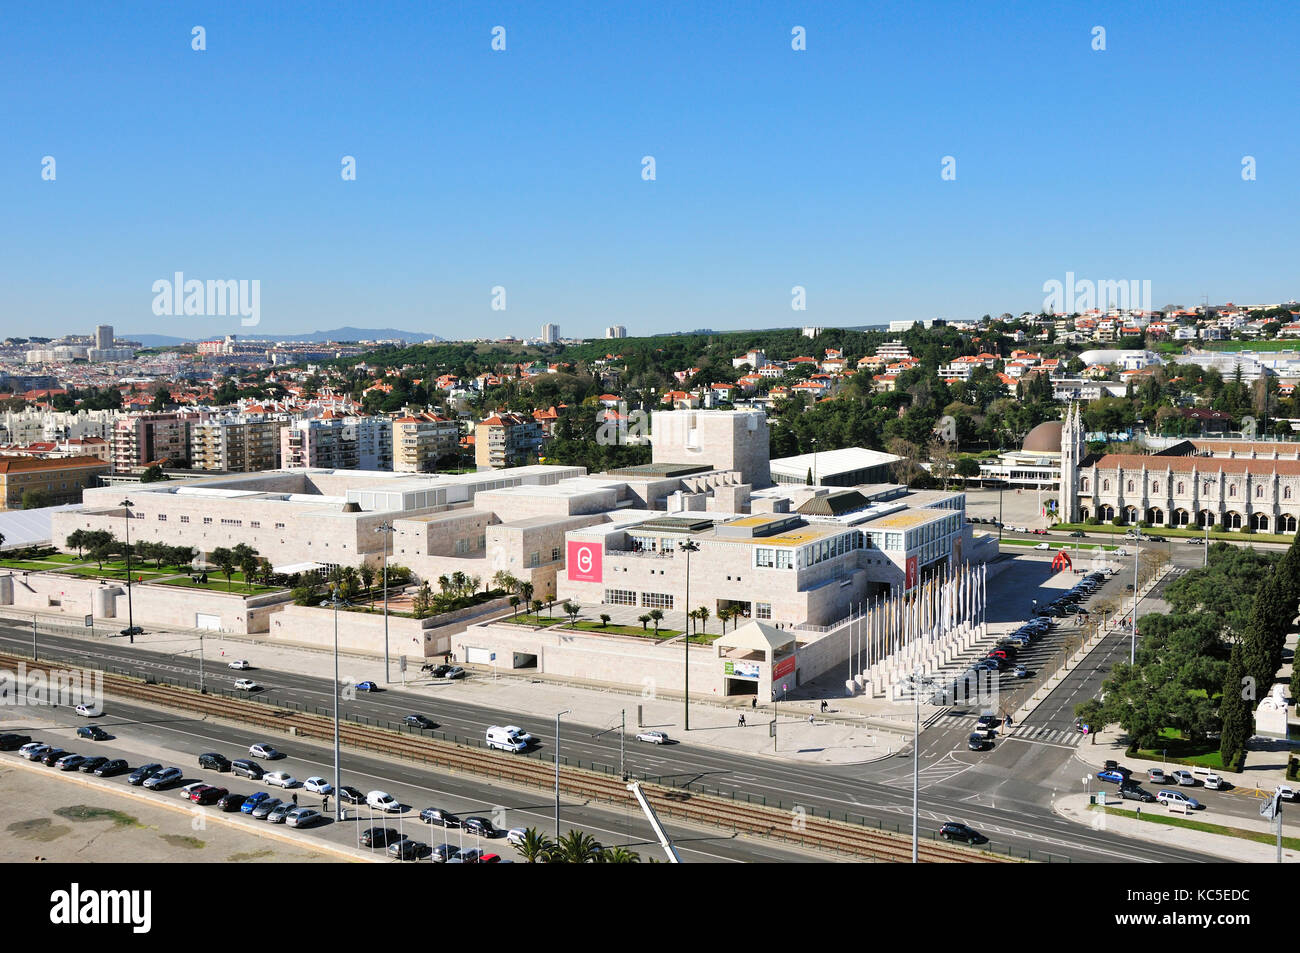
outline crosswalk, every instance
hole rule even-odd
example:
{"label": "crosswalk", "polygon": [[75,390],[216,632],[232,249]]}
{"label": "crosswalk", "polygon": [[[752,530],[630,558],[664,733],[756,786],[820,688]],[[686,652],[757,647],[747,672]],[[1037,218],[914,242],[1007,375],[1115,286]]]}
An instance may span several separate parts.
{"label": "crosswalk", "polygon": [[[1055,729],[1031,725],[1017,725],[1008,730],[998,729],[998,738],[1013,738],[1024,741],[1041,743],[1073,748],[1078,746],[1085,736],[1079,731],[1072,729]],[[927,727],[958,728],[972,732],[976,726],[977,716],[968,714],[944,714],[928,723]]]}

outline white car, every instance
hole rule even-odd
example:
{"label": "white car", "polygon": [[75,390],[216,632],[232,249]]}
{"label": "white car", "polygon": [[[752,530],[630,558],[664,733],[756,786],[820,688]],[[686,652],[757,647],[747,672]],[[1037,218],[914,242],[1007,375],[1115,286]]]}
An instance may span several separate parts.
{"label": "white car", "polygon": [[283,771],[265,773],[262,780],[269,786],[278,786],[286,789],[298,786],[300,782],[288,773]]}
{"label": "white car", "polygon": [[261,691],[261,686],[252,679],[244,678],[240,678],[235,681],[234,686],[235,690],[248,691]]}
{"label": "white car", "polygon": [[333,788],[331,784],[321,777],[316,776],[307,778],[303,785],[306,792],[322,795],[327,795],[333,793]]}
{"label": "white car", "polygon": [[403,809],[401,803],[388,793],[374,789],[366,795],[366,804],[374,809],[385,813],[392,812],[399,812]]}
{"label": "white car", "polygon": [[669,739],[665,732],[655,730],[641,731],[635,735],[635,740],[660,745],[668,743]]}
{"label": "white car", "polygon": [[1049,550],[1052,545],[1046,542],[1042,542],[1035,545],[1032,549],[1039,550]]}
{"label": "white car", "polygon": [[526,828],[519,827],[509,829],[506,834],[505,840],[513,846],[518,847],[523,844],[526,836]]}
{"label": "white car", "polygon": [[1279,795],[1282,800],[1293,801],[1296,799],[1294,790],[1290,786],[1284,785],[1280,785],[1275,788],[1275,793]]}
{"label": "white car", "polygon": [[248,753],[254,757],[258,757],[269,760],[274,760],[285,756],[268,743],[259,743],[249,746]]}
{"label": "white car", "polygon": [[200,781],[183,786],[179,791],[179,795],[182,800],[190,800],[193,790],[202,786],[207,786],[205,783]]}
{"label": "white car", "polygon": [[75,708],[76,713],[84,717],[97,717],[103,714],[102,709],[97,706],[84,704],[78,704]]}
{"label": "white car", "polygon": [[227,668],[234,670],[248,670],[252,668],[248,660],[241,659],[229,662]]}
{"label": "white car", "polygon": [[1226,785],[1222,778],[1216,774],[1211,773],[1206,775],[1203,782],[1205,788],[1211,790],[1218,790],[1223,789]]}
{"label": "white car", "polygon": [[1184,786],[1195,786],[1197,782],[1195,778],[1191,772],[1184,769],[1180,769],[1172,772],[1171,777],[1177,785]]}
{"label": "white car", "polygon": [[50,746],[39,742],[32,742],[22,746],[18,751],[19,755],[31,761],[35,761],[41,758],[50,750]]}

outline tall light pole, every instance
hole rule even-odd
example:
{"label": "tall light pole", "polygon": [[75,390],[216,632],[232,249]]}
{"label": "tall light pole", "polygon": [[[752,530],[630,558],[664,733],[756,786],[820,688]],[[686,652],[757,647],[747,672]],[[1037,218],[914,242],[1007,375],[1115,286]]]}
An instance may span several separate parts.
{"label": "tall light pole", "polygon": [[396,530],[389,522],[385,522],[376,528],[376,532],[384,533],[383,566],[382,572],[383,590],[384,639],[385,659],[385,683],[391,682],[390,673],[389,650],[388,588],[387,581],[387,559],[390,535]]}
{"label": "tall light pole", "polygon": [[338,612],[339,607],[348,603],[339,597],[336,589],[331,584],[331,593],[329,598],[321,602],[321,606],[332,606],[334,613],[334,652],[333,716],[334,780],[335,810],[335,821],[341,821],[341,770],[340,747],[339,690]]}
{"label": "tall light pole", "polygon": [[571,712],[567,709],[555,714],[555,754],[554,758],[555,768],[555,816],[556,836],[557,842],[560,836],[560,790],[559,786],[560,736],[560,717]]}
{"label": "tall light pole", "polygon": [[689,656],[690,634],[690,603],[689,596],[690,554],[699,550],[699,545],[695,541],[688,539],[679,544],[678,549],[686,553],[686,575],[685,592],[686,628],[684,643],[684,731],[689,731]]}
{"label": "tall light pole", "polygon": [[128,605],[128,624],[127,633],[132,645],[134,640],[134,634],[132,594],[131,563],[130,559],[131,553],[129,535],[130,507],[134,505],[129,499],[124,499],[120,504],[124,509],[125,540],[124,549],[125,547]]}
{"label": "tall light pole", "polygon": [[923,685],[930,686],[934,684],[933,680],[924,676],[919,665],[914,671],[913,689],[914,701],[914,721],[913,768],[912,838],[912,862],[918,864],[919,798],[919,695]]}

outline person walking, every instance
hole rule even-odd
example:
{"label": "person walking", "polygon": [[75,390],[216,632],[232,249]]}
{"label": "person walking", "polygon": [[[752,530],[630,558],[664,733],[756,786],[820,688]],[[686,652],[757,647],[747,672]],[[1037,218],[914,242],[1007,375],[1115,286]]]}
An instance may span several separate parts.
{"label": "person walking", "polygon": [[295,792],[292,796],[291,801],[292,799],[292,804],[296,807],[298,803],[297,793]]}

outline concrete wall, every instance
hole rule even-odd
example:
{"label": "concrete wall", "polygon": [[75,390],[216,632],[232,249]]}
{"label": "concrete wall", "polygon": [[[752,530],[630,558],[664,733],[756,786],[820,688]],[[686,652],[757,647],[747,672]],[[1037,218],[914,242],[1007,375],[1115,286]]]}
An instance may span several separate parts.
{"label": "concrete wall", "polygon": [[[498,600],[420,620],[393,615],[388,617],[390,658],[394,659],[403,654],[410,658],[421,658],[447,652],[452,639],[476,619],[503,611],[509,607],[505,599]],[[334,642],[334,611],[327,608],[289,604],[271,618],[269,632],[271,639],[332,649]],[[339,646],[341,650],[365,653],[380,657],[384,654],[384,616],[380,613],[339,612],[338,617]]]}

